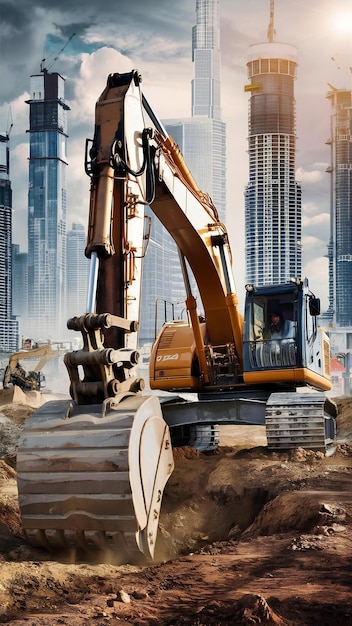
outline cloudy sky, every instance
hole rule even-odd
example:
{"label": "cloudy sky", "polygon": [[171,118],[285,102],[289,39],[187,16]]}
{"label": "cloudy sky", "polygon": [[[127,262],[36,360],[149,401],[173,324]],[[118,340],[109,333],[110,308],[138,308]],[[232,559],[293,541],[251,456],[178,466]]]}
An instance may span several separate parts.
{"label": "cloudy sky", "polygon": [[[0,131],[9,130],[11,112],[13,124],[11,132],[11,173],[14,214],[14,243],[20,243],[23,252],[27,248],[26,235],[28,175],[28,120],[29,76],[40,73],[41,60],[49,71],[57,71],[65,78],[66,96],[69,107],[68,228],[74,222],[87,223],[89,182],[83,168],[85,138],[93,135],[95,102],[102,91],[109,73],[137,69],[142,73],[144,91],[159,119],[190,117],[191,83],[194,71],[191,59],[191,30],[195,22],[196,0],[112,0],[103,4],[93,0],[61,0],[57,3],[47,0],[0,0]],[[328,285],[326,252],[329,236],[329,176],[325,171],[330,159],[328,146],[330,106],[326,98],[330,86],[352,89],[352,10],[350,0],[275,0],[276,41],[292,44],[298,48],[299,68],[295,86],[297,121],[297,178],[303,185],[303,245],[304,275],[309,277],[311,288],[322,298],[323,306],[327,306]],[[244,290],[244,190],[248,177],[247,137],[248,123],[248,96],[243,90],[247,81],[246,62],[249,45],[266,41],[270,0],[220,0],[222,77],[222,115],[227,127],[228,227],[233,250],[236,283],[240,298]]]}

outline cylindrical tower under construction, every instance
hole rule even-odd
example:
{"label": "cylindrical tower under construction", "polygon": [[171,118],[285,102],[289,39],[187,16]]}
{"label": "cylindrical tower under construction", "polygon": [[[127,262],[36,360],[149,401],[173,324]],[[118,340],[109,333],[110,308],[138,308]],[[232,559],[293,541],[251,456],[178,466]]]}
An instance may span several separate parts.
{"label": "cylindrical tower under construction", "polygon": [[293,277],[301,277],[302,263],[301,234],[301,188],[295,177],[296,129],[294,88],[297,66],[297,49],[291,45],[273,42],[270,38],[268,43],[256,44],[249,47],[247,67],[250,82],[244,89],[250,93],[249,110],[249,135],[248,140],[249,162],[249,182],[246,188],[245,201],[246,267],[247,281],[257,285],[286,282]]}

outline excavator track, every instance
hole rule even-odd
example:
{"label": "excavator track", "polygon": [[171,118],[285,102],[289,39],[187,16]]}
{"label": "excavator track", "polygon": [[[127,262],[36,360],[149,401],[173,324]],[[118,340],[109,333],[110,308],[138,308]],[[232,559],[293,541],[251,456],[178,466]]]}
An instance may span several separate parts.
{"label": "excavator track", "polygon": [[321,392],[313,392],[272,393],[267,401],[265,419],[268,448],[275,450],[291,449],[300,447],[317,451],[321,451],[328,455],[332,454],[336,447],[336,419],[337,409],[335,403],[328,398]]}
{"label": "excavator track", "polygon": [[173,456],[168,427],[162,417],[159,401],[156,397],[132,394],[115,404],[108,400],[101,405],[78,406],[66,400],[48,402],[29,418],[20,437],[17,461],[19,503],[24,531],[29,542],[50,549],[77,549],[85,552],[100,551],[114,553],[114,559],[123,562],[140,562],[142,553],[149,559],[153,559],[163,490],[173,468]]}

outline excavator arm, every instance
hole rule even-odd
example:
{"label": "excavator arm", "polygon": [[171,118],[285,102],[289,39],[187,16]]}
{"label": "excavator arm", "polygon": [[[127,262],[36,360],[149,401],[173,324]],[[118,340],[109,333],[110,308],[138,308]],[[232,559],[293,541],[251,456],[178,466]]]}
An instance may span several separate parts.
{"label": "excavator arm", "polygon": [[[189,335],[191,331],[194,347],[187,366],[190,372],[192,361],[197,360],[198,376],[184,376],[184,359],[180,356],[178,372],[174,374],[174,387],[194,389],[213,384],[214,376],[211,355],[214,351],[223,351],[222,362],[232,361],[232,382],[240,377],[242,370],[242,343],[243,319],[239,312],[231,265],[231,252],[226,228],[219,220],[216,209],[208,196],[200,190],[186,164],[179,148],[167,133],[151,108],[140,88],[140,75],[135,71],[128,74],[113,74],[108,77],[107,86],[96,104],[96,122],[94,139],[85,165],[92,181],[88,237],[86,254],[99,262],[96,287],[91,290],[96,296],[95,306],[98,313],[109,311],[129,318],[130,284],[126,279],[129,251],[142,249],[142,231],[135,236],[132,244],[126,241],[124,227],[137,212],[141,215],[145,204],[149,206],[177,244],[187,293],[186,305],[191,323],[175,330],[184,346],[184,353],[189,353]],[[163,381],[155,370],[151,375],[151,388],[170,387],[169,377]],[[199,305],[191,292],[187,266],[195,277],[200,298]],[[207,323],[201,327],[198,312],[200,305]],[[137,266],[132,274],[140,276],[140,270]],[[140,294],[140,283],[134,286]],[[125,258],[125,267],[120,261]]]}

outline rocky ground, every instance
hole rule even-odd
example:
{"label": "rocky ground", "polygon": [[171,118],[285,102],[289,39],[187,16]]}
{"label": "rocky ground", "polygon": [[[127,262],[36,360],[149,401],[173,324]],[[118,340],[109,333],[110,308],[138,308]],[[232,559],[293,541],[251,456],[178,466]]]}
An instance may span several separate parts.
{"label": "rocky ground", "polygon": [[226,624],[243,625],[257,624],[343,626],[352,625],[351,587],[352,583],[352,503],[351,482],[352,460],[352,398],[338,399],[338,448],[330,457],[300,449],[286,453],[268,452],[262,427],[222,427],[220,445],[216,452],[204,454],[189,448],[175,449],[175,469],[166,488],[162,507],[156,564],[137,566],[81,560],[75,555],[53,555],[27,545],[23,539],[17,500],[15,458],[11,447],[14,433],[19,432],[25,419],[35,408],[3,400],[0,413],[0,623],[21,626],[55,626],[60,624],[109,626],[136,625],[166,626]]}

